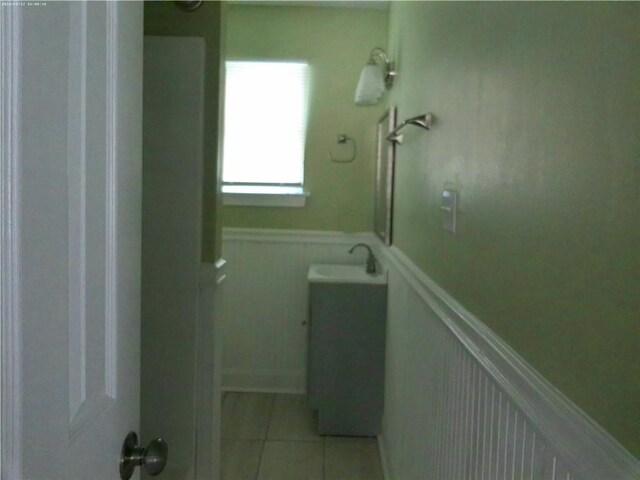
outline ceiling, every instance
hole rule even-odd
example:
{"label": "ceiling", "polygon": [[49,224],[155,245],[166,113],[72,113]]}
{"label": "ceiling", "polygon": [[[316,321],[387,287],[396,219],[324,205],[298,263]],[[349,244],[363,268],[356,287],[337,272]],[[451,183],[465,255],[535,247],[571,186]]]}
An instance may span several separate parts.
{"label": "ceiling", "polygon": [[343,8],[356,8],[365,9],[388,10],[390,2],[385,0],[228,0],[228,3],[233,4],[253,5],[274,6],[301,6],[320,7]]}

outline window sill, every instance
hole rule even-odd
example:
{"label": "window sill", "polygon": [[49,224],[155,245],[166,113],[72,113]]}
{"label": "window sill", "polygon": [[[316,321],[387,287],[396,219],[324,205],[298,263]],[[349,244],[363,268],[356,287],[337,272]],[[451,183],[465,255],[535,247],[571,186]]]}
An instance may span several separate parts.
{"label": "window sill", "polygon": [[223,200],[224,206],[247,206],[270,207],[304,207],[309,193],[305,191],[302,187],[282,186],[261,186],[253,185],[249,186],[227,185],[222,186]]}

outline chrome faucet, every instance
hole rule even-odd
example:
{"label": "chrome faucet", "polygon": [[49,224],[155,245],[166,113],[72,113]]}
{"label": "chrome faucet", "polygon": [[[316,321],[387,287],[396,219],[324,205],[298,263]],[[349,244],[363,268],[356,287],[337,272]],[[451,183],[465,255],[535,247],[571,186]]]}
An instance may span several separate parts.
{"label": "chrome faucet", "polygon": [[376,262],[376,258],[373,253],[371,248],[367,245],[363,243],[358,243],[352,247],[349,251],[349,253],[353,253],[355,249],[359,247],[363,247],[367,249],[368,253],[366,264],[366,273],[372,275],[377,273]]}

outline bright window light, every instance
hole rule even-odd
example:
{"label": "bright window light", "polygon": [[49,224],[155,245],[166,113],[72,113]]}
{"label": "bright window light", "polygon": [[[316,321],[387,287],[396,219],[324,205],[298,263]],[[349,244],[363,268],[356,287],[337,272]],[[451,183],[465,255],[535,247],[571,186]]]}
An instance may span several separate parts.
{"label": "bright window light", "polygon": [[304,157],[307,111],[308,63],[302,62],[226,61],[225,114],[223,164],[223,182],[227,184],[272,185],[283,184],[303,186]]}

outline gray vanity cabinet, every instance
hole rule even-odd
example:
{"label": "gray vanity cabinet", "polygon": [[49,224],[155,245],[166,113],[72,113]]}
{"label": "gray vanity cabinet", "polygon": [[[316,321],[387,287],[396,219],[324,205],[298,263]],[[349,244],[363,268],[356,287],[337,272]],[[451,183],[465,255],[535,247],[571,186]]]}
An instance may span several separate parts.
{"label": "gray vanity cabinet", "polygon": [[387,301],[387,286],[351,283],[309,283],[310,315],[308,371],[308,400],[310,407],[318,411],[318,429],[320,434],[336,435],[373,436],[380,433],[383,408],[385,354],[385,340]]}

